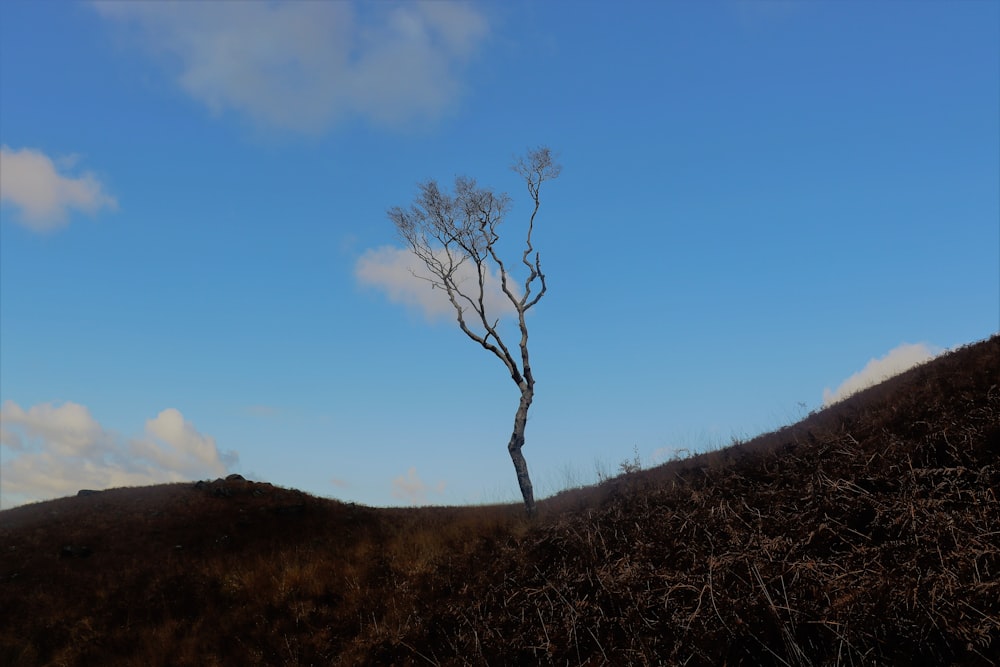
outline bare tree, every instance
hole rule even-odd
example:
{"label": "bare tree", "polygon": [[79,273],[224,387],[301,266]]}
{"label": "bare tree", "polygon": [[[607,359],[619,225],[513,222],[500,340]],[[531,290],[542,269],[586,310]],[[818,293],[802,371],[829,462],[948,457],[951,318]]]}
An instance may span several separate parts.
{"label": "bare tree", "polygon": [[[532,484],[522,451],[529,408],[533,400],[535,381],[529,361],[527,313],[546,293],[546,282],[539,256],[532,246],[532,235],[539,207],[542,183],[557,177],[561,170],[547,147],[530,150],[512,166],[525,181],[533,204],[520,263],[527,272],[522,283],[513,278],[507,265],[498,254],[499,228],[510,208],[510,196],[479,187],[473,178],[456,177],[454,194],[444,193],[433,179],[419,185],[419,196],[408,209],[393,207],[387,214],[412,251],[423,263],[429,275],[414,275],[428,281],[432,287],[444,291],[454,309],[459,327],[472,340],[494,355],[503,363],[521,394],[508,447],[527,513],[533,516],[535,508]],[[520,334],[517,353],[513,353],[498,331],[500,314],[487,295],[494,274],[499,274],[500,289],[516,315]]]}

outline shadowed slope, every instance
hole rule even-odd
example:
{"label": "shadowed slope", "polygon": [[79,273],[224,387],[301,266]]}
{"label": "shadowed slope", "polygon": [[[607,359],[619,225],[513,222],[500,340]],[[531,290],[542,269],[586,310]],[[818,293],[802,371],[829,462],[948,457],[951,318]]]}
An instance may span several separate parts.
{"label": "shadowed slope", "polygon": [[402,509],[369,509],[244,480],[114,490],[0,511],[0,664],[149,665],[683,664],[696,665],[1000,664],[1000,336],[941,357],[790,426],[731,448],[618,478],[598,487],[570,491],[539,503],[540,518],[529,524],[518,506]]}

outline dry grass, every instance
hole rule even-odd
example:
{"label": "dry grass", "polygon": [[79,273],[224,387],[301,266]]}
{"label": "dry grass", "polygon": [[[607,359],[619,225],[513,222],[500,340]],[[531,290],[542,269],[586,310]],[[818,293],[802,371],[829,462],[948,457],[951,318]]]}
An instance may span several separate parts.
{"label": "dry grass", "polygon": [[242,481],[113,490],[0,512],[0,664],[7,665],[796,665],[998,665],[1000,641],[1000,336],[918,368],[778,432],[723,450],[624,475],[597,487],[569,491],[541,503],[539,519],[529,523],[517,505],[454,508],[378,509],[344,504],[265,484]]}

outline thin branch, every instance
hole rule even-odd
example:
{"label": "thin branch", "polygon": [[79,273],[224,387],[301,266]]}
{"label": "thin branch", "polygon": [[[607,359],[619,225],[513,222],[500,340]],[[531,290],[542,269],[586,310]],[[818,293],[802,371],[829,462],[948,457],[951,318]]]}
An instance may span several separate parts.
{"label": "thin branch", "polygon": [[[444,291],[454,310],[460,328],[466,336],[497,357],[506,367],[515,383],[524,390],[534,385],[527,349],[528,333],[525,313],[541,299],[548,289],[538,253],[533,250],[532,236],[539,207],[542,182],[559,176],[560,169],[548,148],[539,148],[529,152],[512,167],[525,181],[533,203],[521,262],[528,270],[521,295],[514,292],[507,266],[495,250],[500,238],[498,230],[510,208],[510,196],[477,186],[475,179],[464,177],[455,179],[454,195],[443,192],[434,179],[419,185],[419,195],[409,209],[394,207],[387,212],[401,236],[430,273],[430,277],[410,273]],[[516,312],[521,336],[519,341],[520,367],[499,333],[499,318],[488,312],[487,295],[492,261],[499,275],[500,289]],[[464,288],[458,276],[459,270],[466,261],[471,262],[476,275],[471,289]],[[475,332],[466,316],[471,312],[483,333]]]}

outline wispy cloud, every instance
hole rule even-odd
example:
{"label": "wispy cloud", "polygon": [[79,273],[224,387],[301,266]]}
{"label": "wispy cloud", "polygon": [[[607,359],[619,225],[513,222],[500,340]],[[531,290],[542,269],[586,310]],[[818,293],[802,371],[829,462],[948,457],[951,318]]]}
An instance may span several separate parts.
{"label": "wispy cloud", "polygon": [[863,368],[846,379],[834,390],[827,388],[823,391],[823,405],[831,405],[857,392],[903,372],[940,354],[941,350],[923,343],[913,344],[904,343],[889,351],[885,356],[875,359],[871,359]]}
{"label": "wispy cloud", "polygon": [[327,2],[173,2],[95,2],[94,6],[101,15],[133,30],[136,40],[175,71],[178,86],[216,114],[234,109],[260,125],[316,134],[343,120],[359,116],[382,124],[395,125],[417,118],[435,118],[456,101],[461,92],[460,71],[482,45],[489,31],[486,18],[470,4],[449,2],[375,3]]}
{"label": "wispy cloud", "polygon": [[104,187],[98,178],[91,172],[84,172],[75,176],[65,173],[71,171],[78,161],[78,156],[67,156],[54,160],[40,151],[29,148],[14,150],[5,145],[0,148],[0,202],[9,203],[18,209],[17,222],[30,230],[39,232],[52,231],[68,224],[70,211],[77,210],[93,215],[103,208],[117,209],[117,200],[105,192]]}
{"label": "wispy cloud", "polygon": [[[454,319],[455,311],[444,290],[435,288],[425,279],[429,274],[422,261],[408,249],[387,246],[366,251],[358,260],[355,267],[355,277],[361,283],[381,290],[392,302],[402,304],[418,310],[430,321],[439,318]],[[499,275],[496,271],[486,274],[484,304],[488,315],[494,318],[500,318],[515,314],[513,306],[501,289]],[[472,262],[465,262],[458,271],[458,283],[465,293],[471,296],[478,295],[477,276]]]}
{"label": "wispy cloud", "polygon": [[406,475],[397,476],[392,482],[392,497],[408,501],[412,505],[427,504],[428,494],[443,495],[446,485],[444,481],[440,481],[432,487],[423,482],[418,475],[415,467],[410,467]]}
{"label": "wispy cloud", "polygon": [[72,402],[35,405],[26,410],[13,401],[6,401],[0,409],[0,447],[3,453],[3,464],[0,474],[3,506],[70,495],[82,488],[101,489],[122,486],[135,486],[223,475],[239,459],[235,452],[220,452],[213,438],[202,434],[175,409],[168,408],[146,422],[143,433],[139,437],[125,438],[107,429],[94,419],[86,407]]}

